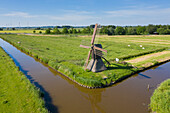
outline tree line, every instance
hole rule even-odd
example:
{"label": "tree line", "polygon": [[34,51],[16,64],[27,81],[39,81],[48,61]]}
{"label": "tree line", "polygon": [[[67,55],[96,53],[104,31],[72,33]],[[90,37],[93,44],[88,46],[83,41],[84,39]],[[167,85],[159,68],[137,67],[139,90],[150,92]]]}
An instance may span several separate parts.
{"label": "tree line", "polygon": [[[155,34],[166,35],[170,34],[170,25],[154,25],[150,24],[147,26],[124,26],[126,27],[118,26],[111,25],[105,26],[101,26],[99,33],[105,35],[140,35]],[[92,34],[93,32],[94,25],[89,25],[91,26],[88,26],[84,28],[78,29],[80,28],[67,27],[63,27],[62,30],[58,30],[60,29],[56,26],[53,30],[50,28],[46,29],[45,33],[48,34]]]}

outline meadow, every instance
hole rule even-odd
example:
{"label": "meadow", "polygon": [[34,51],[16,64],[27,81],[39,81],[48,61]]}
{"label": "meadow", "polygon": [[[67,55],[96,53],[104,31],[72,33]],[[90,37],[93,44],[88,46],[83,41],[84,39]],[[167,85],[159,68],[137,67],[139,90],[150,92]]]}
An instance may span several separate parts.
{"label": "meadow", "polygon": [[[33,33],[34,30],[32,29],[28,30],[30,29],[26,30],[21,30],[23,29],[19,30],[21,29],[17,30],[6,30],[0,31],[0,33]],[[39,33],[41,31],[43,33],[45,33],[45,30],[35,30],[36,32],[34,33]]]}
{"label": "meadow", "polygon": [[160,84],[160,85],[154,92],[151,98],[151,102],[150,107],[153,112],[160,113],[169,113],[170,111],[170,79],[168,79],[166,80]]}
{"label": "meadow", "polygon": [[17,67],[16,66],[12,59],[8,56],[2,48],[0,48],[0,112],[3,113],[10,113],[15,112],[15,113],[19,112],[26,113],[31,112],[38,113],[42,113],[42,112],[46,113],[48,112],[46,108],[45,107],[44,100],[40,96],[41,94],[39,90],[34,86],[33,86],[23,73],[19,71],[19,68]]}
{"label": "meadow", "polygon": [[[130,75],[140,70],[139,68],[134,68],[131,64],[127,63],[120,63],[124,60],[127,60],[135,58],[139,56],[162,51],[169,49],[170,45],[169,46],[170,40],[170,36],[122,36],[124,37],[118,36],[97,36],[95,43],[99,43],[102,44],[103,48],[109,52],[104,56],[111,64],[106,71],[95,73],[87,71],[84,71],[84,65],[89,49],[81,48],[79,44],[89,45],[92,37],[86,36],[58,36],[37,36],[15,35],[1,35],[1,38],[9,42],[17,47],[23,51],[31,55],[45,63],[46,63],[53,68],[61,72],[67,76],[74,81],[82,85],[90,87],[101,87],[106,86],[128,75]],[[119,58],[120,62],[115,62],[115,58]],[[150,60],[151,63],[156,61]]]}

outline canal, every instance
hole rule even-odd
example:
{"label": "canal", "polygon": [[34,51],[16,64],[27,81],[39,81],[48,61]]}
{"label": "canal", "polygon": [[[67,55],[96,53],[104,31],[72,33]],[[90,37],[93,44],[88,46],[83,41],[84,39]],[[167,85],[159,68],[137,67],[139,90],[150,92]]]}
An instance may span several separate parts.
{"label": "canal", "polygon": [[[98,89],[90,89],[84,88],[76,84],[60,74],[46,65],[41,63],[30,56],[22,52],[4,40],[0,39],[0,46],[8,53],[15,63],[31,82],[39,88],[44,94],[44,99],[46,103],[46,106],[50,112],[57,113],[149,113],[148,106],[150,102],[150,98],[153,92],[157,87],[160,83],[169,78],[170,78],[170,62],[134,75],[123,81],[110,87]],[[149,85],[149,90],[148,88]]]}

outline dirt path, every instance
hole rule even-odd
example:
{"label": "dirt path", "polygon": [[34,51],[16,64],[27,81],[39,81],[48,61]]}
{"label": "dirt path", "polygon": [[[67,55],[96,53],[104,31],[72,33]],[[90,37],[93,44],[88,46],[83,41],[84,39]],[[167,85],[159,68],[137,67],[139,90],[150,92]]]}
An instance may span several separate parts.
{"label": "dirt path", "polygon": [[170,51],[162,51],[164,52],[160,52],[147,55],[142,56],[135,59],[130,60],[126,61],[130,63],[135,63],[143,61],[148,59],[149,58],[156,56],[159,56],[170,53]]}

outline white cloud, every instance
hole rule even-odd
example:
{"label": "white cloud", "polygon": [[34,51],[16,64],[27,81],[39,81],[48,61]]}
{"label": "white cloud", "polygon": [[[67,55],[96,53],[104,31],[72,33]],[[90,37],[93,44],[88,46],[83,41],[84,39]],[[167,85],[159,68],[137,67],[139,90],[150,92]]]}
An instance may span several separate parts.
{"label": "white cloud", "polygon": [[20,17],[27,18],[38,17],[35,15],[31,15],[27,13],[23,12],[13,12],[5,14],[1,15],[3,16],[7,16],[14,17]]}
{"label": "white cloud", "polygon": [[97,17],[95,17],[91,14],[95,14],[92,12],[82,11],[68,10],[63,10],[64,13],[63,14],[51,15],[44,15],[45,17],[53,20],[63,21],[67,22],[65,21],[70,22],[71,22],[71,21],[75,23],[77,22],[75,21],[81,22],[95,19]]}
{"label": "white cloud", "polygon": [[107,11],[104,13],[108,16],[113,17],[124,17],[139,16],[143,16],[147,17],[149,16],[153,17],[158,16],[166,16],[170,15],[170,8],[160,9],[151,8],[148,8],[144,9],[137,9],[123,10],[111,11]]}

